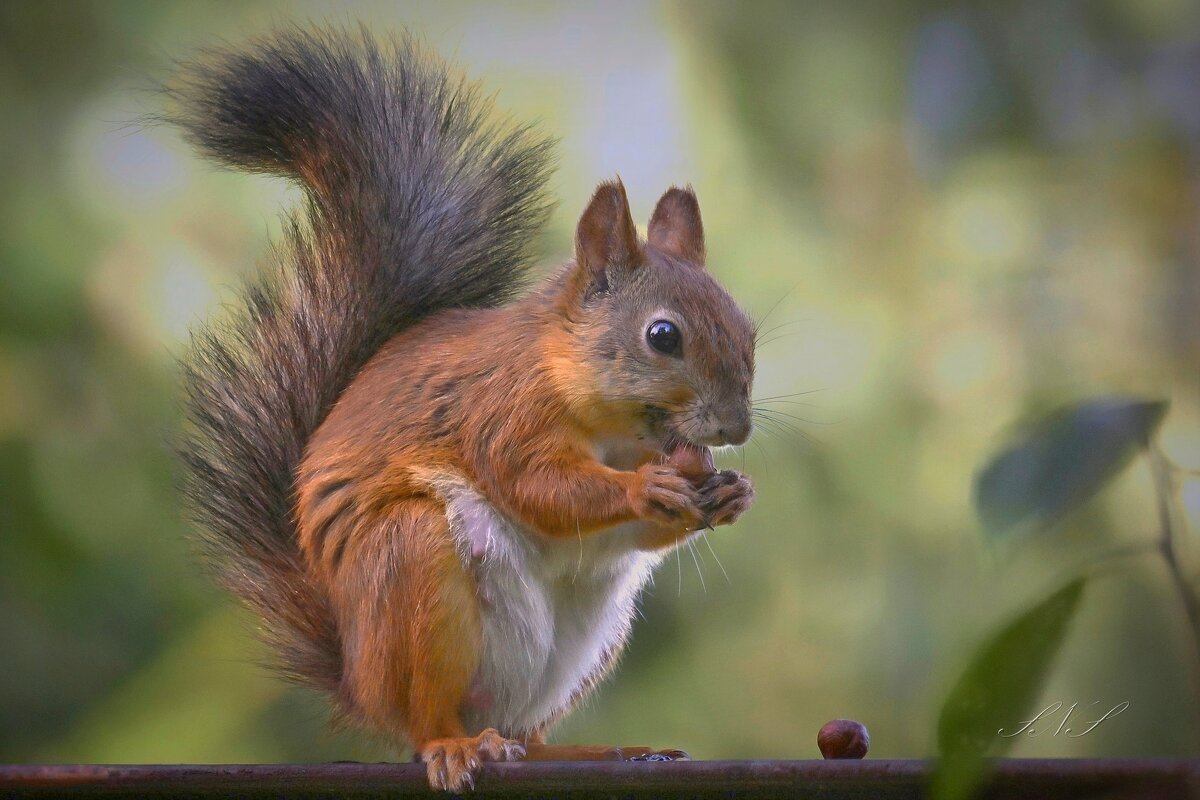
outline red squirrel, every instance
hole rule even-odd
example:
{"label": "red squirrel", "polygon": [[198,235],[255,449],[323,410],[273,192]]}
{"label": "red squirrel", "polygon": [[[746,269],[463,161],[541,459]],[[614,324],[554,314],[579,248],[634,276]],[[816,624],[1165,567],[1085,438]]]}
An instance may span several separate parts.
{"label": "red squirrel", "polygon": [[495,123],[479,91],[406,36],[380,43],[364,33],[289,30],[238,49],[212,51],[180,72],[169,117],[203,153],[231,166],[293,178],[304,190],[303,211],[286,218],[286,241],[273,252],[269,274],[248,286],[231,318],[199,329],[183,364],[188,431],[181,445],[188,494],[222,581],[260,615],[286,675],[328,693],[339,716],[414,749],[435,788],[457,791],[472,787],[482,761],[594,756],[603,749],[547,746],[545,732],[593,689],[616,661],[626,641],[640,590],[663,555],[703,528],[731,524],[751,505],[755,492],[746,476],[714,469],[710,447],[745,443],[751,432],[754,330],[747,317],[705,268],[705,243],[696,195],[674,187],[660,198],[641,241],[620,180],[600,184],[577,225],[574,261],[524,293],[531,241],[548,214],[549,144],[527,127]]}

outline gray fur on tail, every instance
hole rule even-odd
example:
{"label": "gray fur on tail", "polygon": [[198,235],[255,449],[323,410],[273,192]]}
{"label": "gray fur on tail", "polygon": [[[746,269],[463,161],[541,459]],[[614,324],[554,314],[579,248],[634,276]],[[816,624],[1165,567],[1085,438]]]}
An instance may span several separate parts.
{"label": "gray fur on tail", "polygon": [[309,578],[295,539],[293,477],[308,438],[360,368],[385,340],[430,313],[450,307],[497,305],[524,286],[530,243],[549,211],[543,192],[549,169],[549,143],[525,128],[495,127],[477,88],[451,76],[447,66],[405,36],[379,43],[364,33],[290,31],[251,43],[245,49],[214,51],[186,67],[168,93],[175,109],[167,115],[203,153],[234,167],[295,178],[305,190],[304,208],[286,218],[286,241],[274,251],[267,276],[243,288],[241,302],[230,318],[200,328],[183,363],[187,430],[179,449],[185,464],[185,484],[205,545],[225,584],[260,615],[286,675],[337,695],[342,673],[340,637],[325,592]]}

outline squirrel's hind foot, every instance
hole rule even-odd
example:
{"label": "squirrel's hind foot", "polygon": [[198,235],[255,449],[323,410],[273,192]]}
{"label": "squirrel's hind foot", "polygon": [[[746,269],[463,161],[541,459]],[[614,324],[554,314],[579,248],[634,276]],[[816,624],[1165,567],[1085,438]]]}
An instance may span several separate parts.
{"label": "squirrel's hind foot", "polygon": [[687,752],[677,749],[667,749],[663,750],[650,748],[634,747],[622,747],[622,753],[625,761],[642,761],[663,762],[692,760]]}
{"label": "squirrel's hind foot", "polygon": [[525,757],[525,749],[519,742],[502,737],[495,728],[490,728],[473,737],[435,739],[425,743],[420,750],[421,761],[426,764],[428,780],[432,788],[458,793],[474,788],[476,778],[484,761],[515,761]]}
{"label": "squirrel's hind foot", "polygon": [[642,746],[555,745],[540,743],[530,743],[525,760],[534,761],[666,761],[691,760],[686,752],[676,749],[660,749]]}

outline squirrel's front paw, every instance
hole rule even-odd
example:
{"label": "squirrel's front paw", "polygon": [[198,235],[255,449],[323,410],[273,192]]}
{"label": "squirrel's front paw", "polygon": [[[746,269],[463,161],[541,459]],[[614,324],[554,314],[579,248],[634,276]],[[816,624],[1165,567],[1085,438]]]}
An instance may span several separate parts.
{"label": "squirrel's front paw", "polygon": [[638,479],[632,488],[630,500],[635,512],[640,518],[653,520],[668,526],[677,526],[684,530],[696,530],[704,525],[704,515],[699,505],[700,497],[695,487],[672,466],[660,464],[645,464],[637,472]]}
{"label": "squirrel's front paw", "polygon": [[755,495],[752,483],[746,476],[732,470],[724,470],[711,475],[700,487],[700,507],[704,515],[705,522],[710,526],[715,526],[731,524],[752,505]]}

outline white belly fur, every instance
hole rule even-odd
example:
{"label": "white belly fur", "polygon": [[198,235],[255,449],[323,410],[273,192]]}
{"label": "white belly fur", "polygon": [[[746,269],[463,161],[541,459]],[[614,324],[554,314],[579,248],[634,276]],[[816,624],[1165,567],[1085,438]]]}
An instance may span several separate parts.
{"label": "white belly fur", "polygon": [[461,557],[478,582],[483,636],[482,660],[473,693],[485,702],[468,704],[464,721],[471,732],[494,726],[506,735],[517,736],[535,730],[569,702],[574,692],[597,669],[606,650],[623,642],[630,628],[638,594],[661,556],[633,549],[630,525],[556,541],[524,530],[498,512],[478,493],[460,481],[447,481],[439,486]]}

